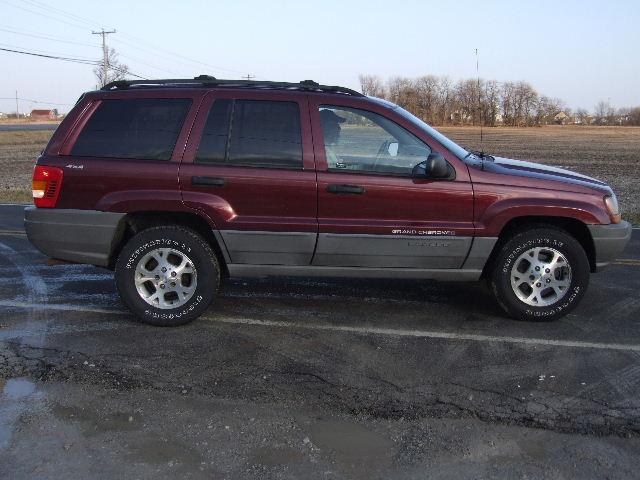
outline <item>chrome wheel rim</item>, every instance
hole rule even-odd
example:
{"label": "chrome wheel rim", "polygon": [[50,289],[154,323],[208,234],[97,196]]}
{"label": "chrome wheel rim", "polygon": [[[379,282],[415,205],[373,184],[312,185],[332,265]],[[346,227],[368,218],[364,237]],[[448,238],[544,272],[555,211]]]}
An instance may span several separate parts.
{"label": "chrome wheel rim", "polygon": [[530,306],[544,307],[552,305],[561,300],[567,293],[571,284],[572,275],[570,265],[565,256],[556,249],[545,247],[536,247],[528,250],[519,256],[512,266],[511,273],[511,286],[518,299]]}
{"label": "chrome wheel rim", "polygon": [[178,250],[170,248],[158,248],[147,253],[139,261],[135,270],[135,286],[140,297],[148,304],[160,309],[171,309],[180,307],[187,303],[194,295],[197,285],[197,274],[192,261],[187,255]]}

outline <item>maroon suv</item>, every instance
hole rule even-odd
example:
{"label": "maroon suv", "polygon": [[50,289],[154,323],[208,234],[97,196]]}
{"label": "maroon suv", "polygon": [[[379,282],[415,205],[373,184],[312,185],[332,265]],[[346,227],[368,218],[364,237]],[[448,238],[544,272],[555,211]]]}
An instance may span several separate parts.
{"label": "maroon suv", "polygon": [[397,105],[340,87],[323,86],[311,81],[292,83],[220,80],[202,75],[192,80],[120,81],[83,95],[55,133],[35,166],[33,181],[34,206],[25,210],[26,231],[32,244],[51,257],[115,269],[116,285],[125,304],[143,321],[156,325],[180,325],[195,319],[211,305],[223,276],[277,276],[375,277],[456,280],[488,279],[500,305],[513,317],[532,320],[557,318],[572,310],[585,293],[591,273],[615,259],[630,239],[631,225],[621,220],[615,195],[606,183],[565,170],[467,151]]}

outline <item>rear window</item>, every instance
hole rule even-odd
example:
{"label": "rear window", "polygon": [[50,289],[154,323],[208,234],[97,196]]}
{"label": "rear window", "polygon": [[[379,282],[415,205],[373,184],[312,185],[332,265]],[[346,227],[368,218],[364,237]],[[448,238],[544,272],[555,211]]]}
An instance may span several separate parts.
{"label": "rear window", "polygon": [[216,100],[210,110],[196,158],[196,162],[246,166],[302,169],[303,163],[299,105],[295,102],[250,100]]}
{"label": "rear window", "polygon": [[191,103],[191,99],[114,99],[112,100],[103,100],[83,129],[71,151],[71,155],[80,156],[122,158],[150,160],[167,160],[171,158],[176,141]]}

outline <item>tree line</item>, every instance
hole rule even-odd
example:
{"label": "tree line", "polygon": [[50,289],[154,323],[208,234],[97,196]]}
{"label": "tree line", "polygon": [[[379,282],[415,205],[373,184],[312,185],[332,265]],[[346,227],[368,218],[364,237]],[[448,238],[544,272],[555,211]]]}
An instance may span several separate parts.
{"label": "tree line", "polygon": [[480,125],[537,126],[558,123],[564,124],[568,123],[590,125],[640,125],[640,107],[616,109],[606,101],[598,102],[592,113],[582,108],[573,111],[560,99],[540,94],[526,81],[508,82],[499,82],[494,80],[468,79],[453,82],[449,77],[443,76],[427,75],[416,78],[410,78],[397,76],[385,80],[375,75],[363,74],[359,76],[362,94],[383,98],[399,105],[428,123],[434,125]]}

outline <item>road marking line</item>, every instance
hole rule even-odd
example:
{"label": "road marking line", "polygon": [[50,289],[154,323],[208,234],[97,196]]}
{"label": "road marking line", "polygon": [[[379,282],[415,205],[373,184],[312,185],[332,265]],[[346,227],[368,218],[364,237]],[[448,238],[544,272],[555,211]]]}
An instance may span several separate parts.
{"label": "road marking line", "polygon": [[612,263],[619,265],[628,265],[635,266],[640,265],[640,259],[618,259]]}
{"label": "road marking line", "polygon": [[17,308],[22,308],[29,309],[37,306],[42,307],[48,310],[73,311],[79,312],[100,313],[105,313],[123,315],[130,314],[130,312],[114,309],[90,306],[67,304],[34,304],[26,302],[12,301],[0,300],[0,307]]}
{"label": "road marking line", "polygon": [[283,321],[275,321],[225,317],[214,317],[204,316],[203,319],[221,323],[279,327],[284,328],[291,328],[335,331],[365,334],[371,334],[395,336],[430,338],[454,340],[463,340],[494,343],[509,343],[548,346],[560,346],[578,348],[584,348],[640,352],[640,345],[609,343],[603,343],[535,338],[531,338],[452,333],[447,332],[412,330],[366,327],[358,327],[338,325],[305,324]]}
{"label": "road marking line", "polygon": [[[517,344],[610,350],[640,352],[640,345],[627,344],[589,342],[580,341],[500,336],[433,331],[350,326],[330,324],[309,324],[286,321],[277,321],[230,317],[205,316],[200,319],[218,323],[286,328],[344,332],[369,335],[379,335],[457,340],[475,341],[489,343],[510,343]],[[92,306],[85,306],[69,304],[47,304],[44,308],[53,310],[114,314],[119,315],[131,315],[128,311]],[[32,308],[37,305],[24,302],[8,301],[0,301],[0,306],[19,308]]]}

